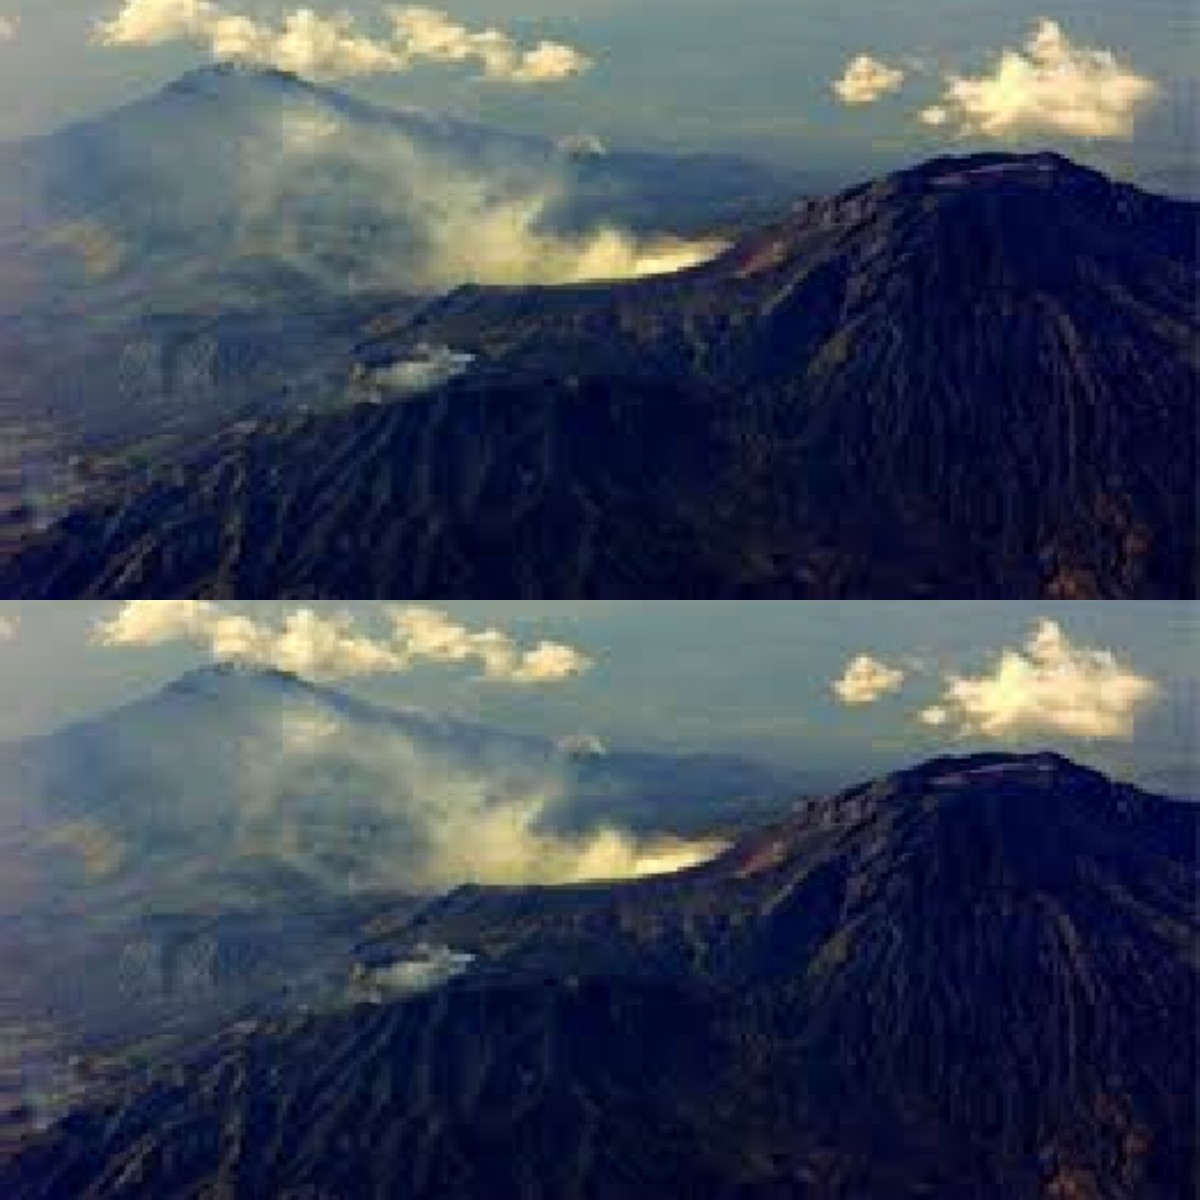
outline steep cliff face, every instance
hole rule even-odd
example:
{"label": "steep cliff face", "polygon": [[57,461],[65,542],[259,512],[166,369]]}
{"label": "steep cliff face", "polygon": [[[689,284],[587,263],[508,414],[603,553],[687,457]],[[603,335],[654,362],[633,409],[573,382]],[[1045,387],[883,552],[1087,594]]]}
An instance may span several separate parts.
{"label": "steep cliff face", "polygon": [[403,955],[405,943],[440,941],[477,956],[468,972],[432,994],[217,1039],[177,1073],[62,1125],[14,1160],[4,1179],[11,1196],[190,1195],[220,1186],[237,1195],[536,1197],[866,1197],[1183,1199],[1195,1174],[1196,810],[1113,783],[1052,756],[941,760],[805,807],[711,864],[676,877],[617,887],[459,891],[363,953]]}
{"label": "steep cliff face", "polygon": [[1196,593],[1196,206],[1148,195],[1047,155],[944,160],[799,208],[785,221],[749,237],[713,263],[679,275],[614,286],[461,290],[358,346],[359,365],[369,371],[438,345],[474,357],[471,371],[432,394],[225,435],[189,456],[184,466],[111,486],[106,497],[13,548],[0,565],[4,595],[419,596],[1178,597]]}

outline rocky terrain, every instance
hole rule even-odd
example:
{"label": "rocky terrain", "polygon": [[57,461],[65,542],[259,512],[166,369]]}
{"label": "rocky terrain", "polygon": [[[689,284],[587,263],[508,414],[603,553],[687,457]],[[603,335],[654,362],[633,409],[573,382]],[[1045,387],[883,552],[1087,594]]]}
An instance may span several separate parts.
{"label": "rocky terrain", "polygon": [[14,546],[0,563],[0,591],[9,596],[440,597],[1187,597],[1196,593],[1196,205],[1145,193],[1049,155],[943,159],[797,208],[787,219],[745,236],[715,261],[678,274],[611,285],[462,289],[358,341],[351,375],[390,370],[441,347],[471,365],[422,395],[378,395],[342,408],[225,432],[162,469],[100,489],[93,501]]}
{"label": "rocky terrain", "polygon": [[359,947],[365,961],[402,960],[436,943],[454,948],[457,968],[429,989],[385,1002],[234,1029],[26,1143],[3,1170],[4,1193],[16,1197],[254,1195],[456,1197],[838,1197],[1177,1200],[1189,1195],[1196,1170],[1197,809],[1141,792],[1050,755],[944,758],[825,799],[811,800],[706,866],[659,880],[561,889],[461,889]]}

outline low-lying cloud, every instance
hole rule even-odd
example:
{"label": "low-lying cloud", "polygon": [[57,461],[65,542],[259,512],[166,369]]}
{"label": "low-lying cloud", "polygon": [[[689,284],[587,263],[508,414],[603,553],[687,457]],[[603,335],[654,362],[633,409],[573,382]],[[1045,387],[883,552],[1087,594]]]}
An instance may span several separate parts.
{"label": "low-lying cloud", "polygon": [[[466,283],[505,285],[553,285],[636,278],[679,271],[707,261],[725,249],[728,242],[714,237],[684,238],[668,234],[635,234],[603,220],[579,228],[558,219],[571,210],[578,193],[570,153],[546,153],[527,143],[478,130],[446,124],[432,136],[392,123],[349,120],[316,98],[293,97],[282,108],[279,127],[266,130],[237,176],[239,241],[257,253],[267,252],[337,290],[375,288],[437,294]],[[329,215],[314,228],[309,217],[315,206]],[[330,255],[317,252],[336,230]],[[347,281],[344,262],[354,262],[353,278]]]}
{"label": "low-lying cloud", "polygon": [[847,64],[842,76],[833,83],[833,89],[843,103],[854,106],[871,104],[897,91],[903,86],[906,76],[905,71],[887,64],[867,54],[860,54]]}
{"label": "low-lying cloud", "polygon": [[466,373],[477,358],[474,354],[454,350],[447,346],[422,344],[416,347],[410,357],[370,371],[369,383],[379,401],[418,395],[441,386]]}
{"label": "low-lying cloud", "polygon": [[230,10],[216,0],[126,0],[117,14],[96,26],[96,41],[105,46],[142,47],[184,42],[201,46],[216,60],[274,67],[319,80],[408,71],[420,63],[475,65],[485,80],[514,84],[541,84],[565,81],[588,71],[593,60],[572,46],[544,40],[530,47],[521,47],[511,36],[495,28],[471,30],[438,9],[421,6],[390,6],[384,11],[390,30],[376,38],[360,31],[353,17],[346,13],[324,15],[304,6],[288,12],[275,24]]}
{"label": "low-lying cloud", "polygon": [[1088,139],[1130,138],[1138,117],[1159,92],[1157,84],[1118,58],[1112,50],[1075,45],[1057,22],[1042,19],[1022,49],[1005,49],[990,71],[977,75],[947,75],[941,100],[921,113],[923,123],[935,127],[954,127],[960,134],[1002,139],[1055,135]]}
{"label": "low-lying cloud", "polygon": [[422,945],[415,948],[409,957],[387,965],[373,968],[359,967],[351,979],[350,1000],[372,1003],[386,1003],[395,999],[416,995],[437,989],[469,970],[476,958],[472,953],[455,951],[449,947]]}
{"label": "low-lying cloud", "polygon": [[498,629],[471,630],[440,610],[407,606],[386,606],[384,612],[391,630],[383,637],[361,631],[354,617],[345,612],[326,614],[304,607],[288,610],[279,619],[259,618],[211,601],[143,601],[125,602],[115,614],[97,623],[93,637],[96,644],[113,647],[150,647],[178,643],[193,645],[207,652],[214,661],[277,669],[312,679],[334,679],[404,672],[423,664],[459,664],[479,667],[485,680],[499,683],[533,685],[563,682],[583,674],[593,666],[592,660],[575,648],[547,640],[525,649]]}
{"label": "low-lying cloud", "polygon": [[921,721],[933,728],[953,728],[963,735],[1000,739],[1053,736],[1087,739],[1120,739],[1132,737],[1137,718],[1158,694],[1158,685],[1120,660],[1111,650],[1076,645],[1057,622],[1041,620],[1023,648],[1004,651],[989,671],[974,676],[950,675],[945,679],[942,699],[922,712]]}

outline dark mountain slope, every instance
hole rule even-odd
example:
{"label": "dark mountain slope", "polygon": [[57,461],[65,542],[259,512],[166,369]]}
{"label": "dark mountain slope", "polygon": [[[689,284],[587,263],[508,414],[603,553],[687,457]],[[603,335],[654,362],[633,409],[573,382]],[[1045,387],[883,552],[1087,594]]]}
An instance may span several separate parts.
{"label": "dark mountain slope", "polygon": [[197,452],[183,468],[128,484],[15,551],[0,567],[6,595],[473,596],[1179,597],[1196,594],[1196,206],[1154,197],[1047,155],[943,160],[799,209],[786,222],[748,238],[716,262],[683,274],[621,285],[541,289],[463,289],[359,348],[365,371],[403,360],[421,345],[441,344],[480,356],[472,373],[431,395],[225,437]]}
{"label": "dark mountain slope", "polygon": [[1020,1200],[1183,1200],[1195,1176],[1196,810],[1119,785],[1053,756],[991,756],[939,761],[801,808],[791,818],[703,868],[669,879],[618,887],[510,891],[464,890],[426,911],[398,940],[444,938],[481,955],[469,972],[429,996],[219,1039],[177,1073],[57,1127],[7,1169],[8,1195],[194,1195],[221,1185],[232,1195],[539,1197],[930,1197]]}

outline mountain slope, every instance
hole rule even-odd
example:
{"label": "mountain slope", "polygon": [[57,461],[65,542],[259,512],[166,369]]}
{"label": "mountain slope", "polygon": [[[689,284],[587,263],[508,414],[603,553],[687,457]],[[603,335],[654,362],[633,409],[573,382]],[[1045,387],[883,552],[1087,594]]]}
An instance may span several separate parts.
{"label": "mountain slope", "polygon": [[0,150],[0,554],[23,532],[43,527],[110,477],[127,478],[176,449],[245,421],[342,403],[356,343],[383,330],[374,319],[383,308],[394,321],[410,314],[420,302],[466,280],[568,278],[630,272],[662,250],[692,258],[687,238],[704,246],[751,221],[783,210],[798,184],[792,177],[736,159],[675,157],[622,152],[579,155],[553,143],[423,112],[385,109],[280,72],[217,65],[194,72],[115,111]]}
{"label": "mountain slope", "polygon": [[779,210],[795,181],[744,160],[620,153],[577,156],[546,141],[430,113],[378,107],[283,72],[219,64],[191,72],[154,94],[44,137],[0,147],[0,243],[9,266],[0,296],[0,313],[68,315],[93,312],[99,300],[110,311],[205,312],[278,307],[300,296],[376,292],[429,294],[431,280],[479,278],[470,271],[455,276],[430,260],[429,232],[437,218],[467,213],[473,191],[476,217],[513,199],[542,199],[547,223],[566,232],[607,225],[658,233],[706,231]]}
{"label": "mountain slope", "polygon": [[8,1167],[6,1193],[17,1196],[193,1195],[220,1185],[235,1195],[507,1197],[769,1197],[1183,1200],[1196,1170],[1193,1018],[1197,999],[1196,809],[1116,784],[1051,755],[940,760],[804,807],[714,863],[676,877],[616,887],[513,891],[465,890],[426,910],[387,950],[402,957],[404,940],[444,938],[481,956],[467,973],[429,995],[227,1036],[200,1050],[184,1068],[59,1125]]}
{"label": "mountain slope", "polygon": [[1196,206],[1149,195],[1051,156],[993,156],[936,162],[801,208],[783,223],[748,237],[716,261],[681,274],[611,286],[461,290],[359,346],[360,371],[370,373],[442,346],[477,356],[472,370],[438,391],[226,436],[196,451],[184,466],[127,485],[24,544],[0,566],[0,588],[8,595],[417,596],[1178,597],[1196,594]]}

